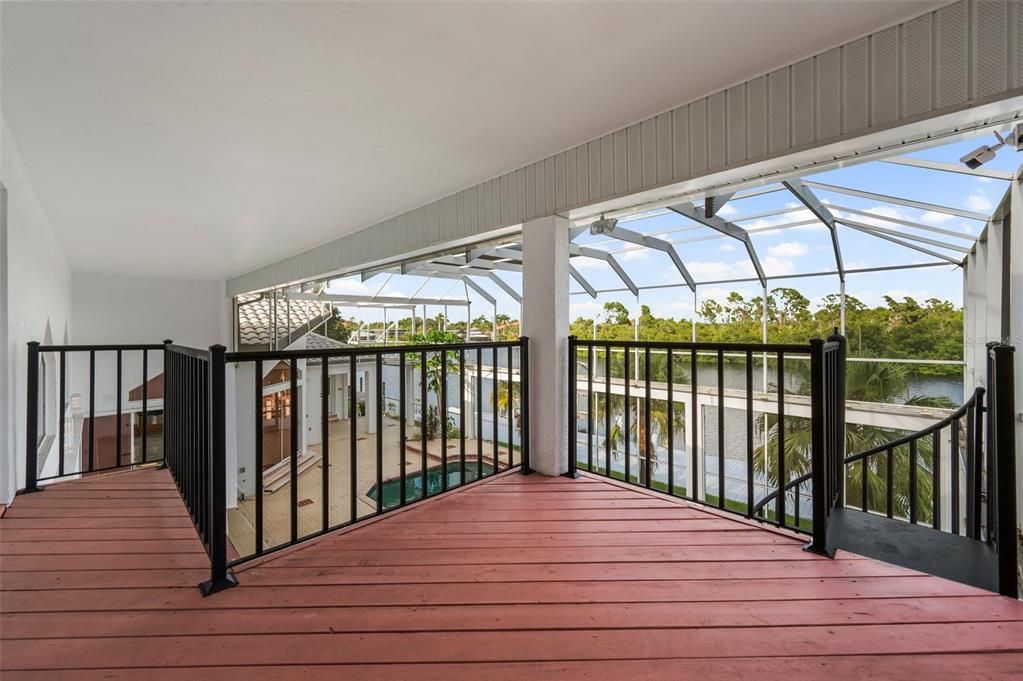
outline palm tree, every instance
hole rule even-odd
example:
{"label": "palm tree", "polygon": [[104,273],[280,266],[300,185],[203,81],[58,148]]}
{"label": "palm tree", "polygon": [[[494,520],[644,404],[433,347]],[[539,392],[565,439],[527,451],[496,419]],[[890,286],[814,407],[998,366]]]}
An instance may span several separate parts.
{"label": "palm tree", "polygon": [[[884,362],[851,362],[846,365],[846,400],[882,403],[892,403],[901,398],[904,404],[930,407],[951,408],[955,406],[948,398],[914,395],[909,395],[909,371],[906,365]],[[785,419],[785,440],[782,448],[785,458],[786,478],[790,480],[808,473],[811,467],[811,423],[809,419],[790,417]],[[778,424],[776,415],[766,415],[765,419],[757,419],[757,433],[762,441],[766,430],[766,442],[755,449],[754,458],[757,468],[765,471],[768,485],[778,488]],[[845,435],[845,452],[849,454],[864,451],[891,441],[905,433],[899,431],[863,424],[848,423]],[[930,522],[932,486],[931,468],[933,460],[932,443],[929,437],[918,442],[918,467],[917,490],[921,521]],[[894,451],[893,468],[893,513],[897,516],[908,516],[910,467],[907,445]],[[871,457],[867,464],[868,508],[884,508],[886,497],[886,468],[884,457]],[[847,497],[852,500],[861,499],[863,465],[847,467]],[[809,395],[809,384],[804,369],[797,378],[795,388],[785,391],[790,394]]]}
{"label": "palm tree", "polygon": [[[649,423],[646,417],[646,400],[642,393],[637,397],[630,396],[630,436],[637,444],[638,469],[637,478],[642,485],[646,483],[646,464],[648,460],[651,473],[660,467],[656,449],[667,444],[669,428],[684,441],[685,425],[684,409],[676,406],[673,411],[670,424],[667,400],[650,400]],[[594,407],[594,424],[604,423],[609,409],[611,416],[611,430],[606,434],[614,459],[620,458],[625,436],[624,430],[625,400],[623,395],[602,395],[595,390],[601,385],[595,381]],[[649,374],[651,382],[665,382],[667,376],[666,355],[650,354]],[[624,378],[623,361],[612,361],[612,377]],[[673,381],[687,381],[687,374],[683,371],[674,371]],[[585,376],[585,366],[580,370]]]}

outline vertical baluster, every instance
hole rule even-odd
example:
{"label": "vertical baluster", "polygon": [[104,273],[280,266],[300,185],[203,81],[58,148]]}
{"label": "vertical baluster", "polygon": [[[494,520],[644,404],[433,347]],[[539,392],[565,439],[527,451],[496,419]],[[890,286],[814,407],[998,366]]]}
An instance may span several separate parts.
{"label": "vertical baluster", "polygon": [[886,451],[886,514],[888,518],[892,518],[894,511],[894,487],[893,483],[894,463],[894,452],[892,447],[888,447]]}
{"label": "vertical baluster", "polygon": [[956,535],[960,534],[960,474],[959,451],[960,424],[958,419],[951,421],[951,438],[950,455],[951,459],[950,476],[950,485],[951,489],[950,498],[951,532]]}
{"label": "vertical baluster", "polygon": [[[143,349],[142,354],[142,362],[143,366],[142,371],[142,430],[141,437],[142,461],[146,462],[148,455],[148,419],[149,415],[148,404],[148,350]],[[118,397],[120,400],[120,385],[118,385]],[[120,431],[120,422],[117,429]],[[120,421],[120,415],[117,420]],[[119,370],[118,368],[120,378],[120,367]]]}
{"label": "vertical baluster", "polygon": [[746,445],[747,507],[747,517],[751,518],[755,502],[754,493],[754,448],[753,444],[754,432],[753,391],[753,358],[752,351],[747,350],[746,355]]}
{"label": "vertical baluster", "polygon": [[624,448],[624,480],[631,483],[631,450],[631,422],[630,375],[631,354],[628,345],[623,352],[624,382],[624,426],[623,430]]}
{"label": "vertical baluster", "polygon": [[483,426],[483,408],[482,399],[483,395],[482,358],[482,347],[476,347],[476,397],[475,401],[476,409],[476,417],[477,425],[476,429],[477,441],[477,469],[476,480],[483,478],[483,438],[482,434]]}
{"label": "vertical baluster", "polygon": [[[329,490],[330,464],[330,441],[328,413],[329,409],[329,382],[330,376],[329,357],[324,355],[321,362],[321,396],[320,400],[321,458],[321,531],[326,532],[330,524],[329,516],[330,496]],[[382,498],[381,489],[378,483],[377,490],[378,501]]]}
{"label": "vertical baluster", "polygon": [[568,446],[567,477],[576,478],[577,452],[577,377],[578,347],[575,336],[568,336],[568,389],[567,428]]}
{"label": "vertical baluster", "polygon": [[863,457],[861,460],[861,509],[865,512],[869,511],[868,488],[869,477],[868,464],[868,457]]}
{"label": "vertical baluster", "polygon": [[465,470],[466,460],[465,456],[466,452],[465,442],[466,424],[465,412],[466,408],[465,391],[465,349],[460,347],[459,351],[459,429],[460,433],[459,444],[459,459],[460,463],[459,474],[459,484],[464,485],[466,481]]}
{"label": "vertical baluster", "polygon": [[674,423],[673,386],[674,379],[673,358],[672,350],[668,347],[666,358],[667,404],[667,412],[668,436],[667,440],[668,452],[668,491],[670,495],[674,495]]}
{"label": "vertical baluster", "polygon": [[644,419],[643,439],[644,461],[644,474],[645,484],[648,489],[651,487],[651,459],[653,455],[653,444],[650,419],[651,415],[651,373],[650,361],[651,357],[650,348],[646,347],[644,350],[644,376],[645,380]]}
{"label": "vertical baluster", "polygon": [[785,487],[788,481],[787,476],[785,450],[785,403],[784,396],[785,392],[784,353],[779,351],[777,355],[777,458],[778,480],[777,509],[777,523],[784,528],[786,524],[786,498]]}
{"label": "vertical baluster", "polygon": [[253,481],[256,496],[255,501],[255,547],[256,555],[262,555],[264,550],[263,533],[263,503],[264,499],[263,470],[263,449],[264,431],[263,396],[262,388],[263,372],[263,362],[257,359],[254,363],[254,388],[255,434]]}
{"label": "vertical baluster", "polygon": [[932,526],[936,529],[940,529],[941,525],[941,499],[940,454],[941,450],[940,429],[932,433],[932,454],[931,458],[932,474]]}
{"label": "vertical baluster", "polygon": [[690,371],[691,375],[690,398],[690,407],[693,413],[690,419],[691,427],[691,445],[690,468],[688,477],[689,497],[695,501],[699,499],[699,483],[698,474],[700,470],[699,461],[700,449],[698,435],[699,428],[698,424],[701,414],[698,402],[698,379],[697,350],[693,347],[690,352]]}
{"label": "vertical baluster", "polygon": [[499,370],[498,365],[499,360],[497,346],[491,347],[492,374],[491,378],[492,388],[492,436],[493,452],[492,456],[493,466],[493,473],[499,472],[500,468],[499,439],[499,421],[498,400],[497,398],[499,389],[498,374]]}
{"label": "vertical baluster", "polygon": [[726,493],[725,476],[724,427],[724,358],[722,349],[718,349],[717,356],[717,389],[718,443],[718,507],[722,509],[725,507],[725,497]]}
{"label": "vertical baluster", "polygon": [[441,491],[447,491],[448,464],[447,455],[447,364],[448,358],[447,351],[441,351],[438,356],[440,360],[440,382],[438,394],[438,410],[441,444]]}
{"label": "vertical baluster", "polygon": [[357,423],[358,419],[358,385],[356,376],[357,372],[357,356],[354,351],[349,354],[349,390],[350,394],[349,409],[350,421],[349,436],[350,440],[349,463],[349,502],[350,522],[354,523],[357,519],[358,437]]}
{"label": "vertical baluster", "polygon": [[65,473],[65,465],[66,411],[67,407],[66,398],[66,353],[62,349],[59,354],[59,385],[58,408],[58,429],[59,433],[58,446],[58,476],[63,477]]}
{"label": "vertical baluster", "polygon": [[384,447],[383,438],[383,414],[385,405],[383,391],[382,371],[383,365],[383,355],[379,351],[375,356],[375,412],[376,422],[375,426],[376,432],[376,461],[375,465],[377,497],[376,501],[377,513],[383,512],[383,451]]}
{"label": "vertical baluster", "polygon": [[428,439],[427,426],[428,414],[427,355],[426,351],[420,351],[420,391],[421,407],[420,412],[421,458],[421,492],[420,499],[425,499],[428,495]]}
{"label": "vertical baluster", "polygon": [[400,458],[399,463],[400,491],[399,505],[403,506],[407,503],[406,484],[406,445],[407,441],[406,410],[407,393],[406,384],[406,352],[399,352],[399,454]]}
{"label": "vertical baluster", "polygon": [[89,354],[89,431],[88,454],[88,466],[87,471],[92,472],[95,467],[95,371],[95,351],[90,349]]}
{"label": "vertical baluster", "polygon": [[[115,467],[120,467],[122,464],[123,447],[122,428],[122,352],[119,348],[116,352],[116,366],[115,421],[116,425],[115,440],[116,459]],[[146,426],[143,422],[143,432]]]}
{"label": "vertical baluster", "polygon": [[[978,400],[978,405],[973,414],[974,424],[972,445],[974,454],[972,458],[974,469],[972,495],[974,499],[974,515],[973,538],[982,539],[981,530],[983,514],[984,462],[984,415],[985,409],[982,401]],[[990,476],[988,477],[988,494],[990,495],[994,492],[990,486]],[[994,497],[988,495],[989,499]]]}
{"label": "vertical baluster", "polygon": [[513,346],[509,345],[507,348],[507,375],[508,379],[507,388],[508,393],[507,408],[508,464],[509,469],[514,466],[514,417],[513,413],[514,401],[513,362]]}
{"label": "vertical baluster", "polygon": [[612,416],[611,412],[612,408],[611,367],[611,347],[608,343],[604,348],[605,355],[604,359],[605,367],[604,419],[605,420],[604,437],[605,459],[605,475],[612,478],[611,467],[612,452],[610,435],[611,431]]}
{"label": "vertical baluster", "polygon": [[974,493],[976,485],[975,474],[976,469],[975,465],[976,451],[974,446],[975,438],[975,420],[974,416],[977,406],[971,406],[966,412],[966,481],[965,490],[966,516],[965,529],[967,537],[976,538],[974,531],[977,514],[977,498]]}
{"label": "vertical baluster", "polygon": [[520,429],[522,473],[527,474],[531,472],[530,453],[531,444],[530,439],[530,416],[529,339],[523,336],[519,338],[520,344],[519,357],[522,425]]}
{"label": "vertical baluster", "polygon": [[918,492],[917,487],[917,441],[914,439],[909,442],[909,474],[910,478],[909,483],[909,523],[917,523],[917,496]]}
{"label": "vertical baluster", "polygon": [[289,379],[289,385],[290,395],[289,399],[290,433],[290,466],[289,470],[290,490],[290,535],[291,543],[297,542],[298,536],[298,437],[299,433],[298,412],[297,360],[292,359],[290,364]]}
{"label": "vertical baluster", "polygon": [[593,437],[594,423],[593,414],[594,406],[593,383],[593,362],[594,346],[590,345],[587,349],[587,405],[586,409],[587,413],[587,470],[593,473]]}

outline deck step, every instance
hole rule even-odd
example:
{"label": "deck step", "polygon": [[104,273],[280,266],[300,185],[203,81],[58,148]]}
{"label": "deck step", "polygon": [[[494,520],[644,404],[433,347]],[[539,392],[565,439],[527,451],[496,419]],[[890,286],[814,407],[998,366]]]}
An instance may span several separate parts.
{"label": "deck step", "polygon": [[997,556],[994,550],[984,542],[918,525],[849,508],[838,508],[833,511],[828,524],[828,542],[829,546],[976,587],[997,592]]}

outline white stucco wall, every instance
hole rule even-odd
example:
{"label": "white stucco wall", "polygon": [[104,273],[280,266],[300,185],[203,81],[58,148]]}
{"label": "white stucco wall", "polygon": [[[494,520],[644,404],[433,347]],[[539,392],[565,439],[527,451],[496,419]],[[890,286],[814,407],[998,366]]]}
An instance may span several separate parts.
{"label": "white stucco wall", "polygon": [[17,488],[23,485],[25,446],[26,343],[31,340],[61,342],[71,339],[71,272],[62,250],[54,236],[16,144],[5,121],[0,116],[0,179],[7,191],[6,229],[1,237],[0,264],[4,270],[0,293],[6,302],[6,329],[1,329],[3,338],[0,384],[4,393],[0,406],[0,503],[9,503]]}

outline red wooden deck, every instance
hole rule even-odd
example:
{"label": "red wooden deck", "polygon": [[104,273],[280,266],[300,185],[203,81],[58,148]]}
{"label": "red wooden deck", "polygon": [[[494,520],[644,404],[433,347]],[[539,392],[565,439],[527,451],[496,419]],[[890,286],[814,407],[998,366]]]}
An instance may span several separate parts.
{"label": "red wooden deck", "polygon": [[241,586],[203,600],[195,586],[206,574],[204,554],[166,471],[144,470],[54,486],[41,494],[19,497],[0,522],[2,586],[0,653],[4,681],[31,679],[206,679],[254,681],[292,679],[424,680],[647,679],[951,679],[1023,678],[1023,604],[957,584],[847,554],[830,561],[801,551],[801,540],[676,501],[591,478],[575,480],[506,475],[401,512],[346,533],[334,534],[240,572]]}

